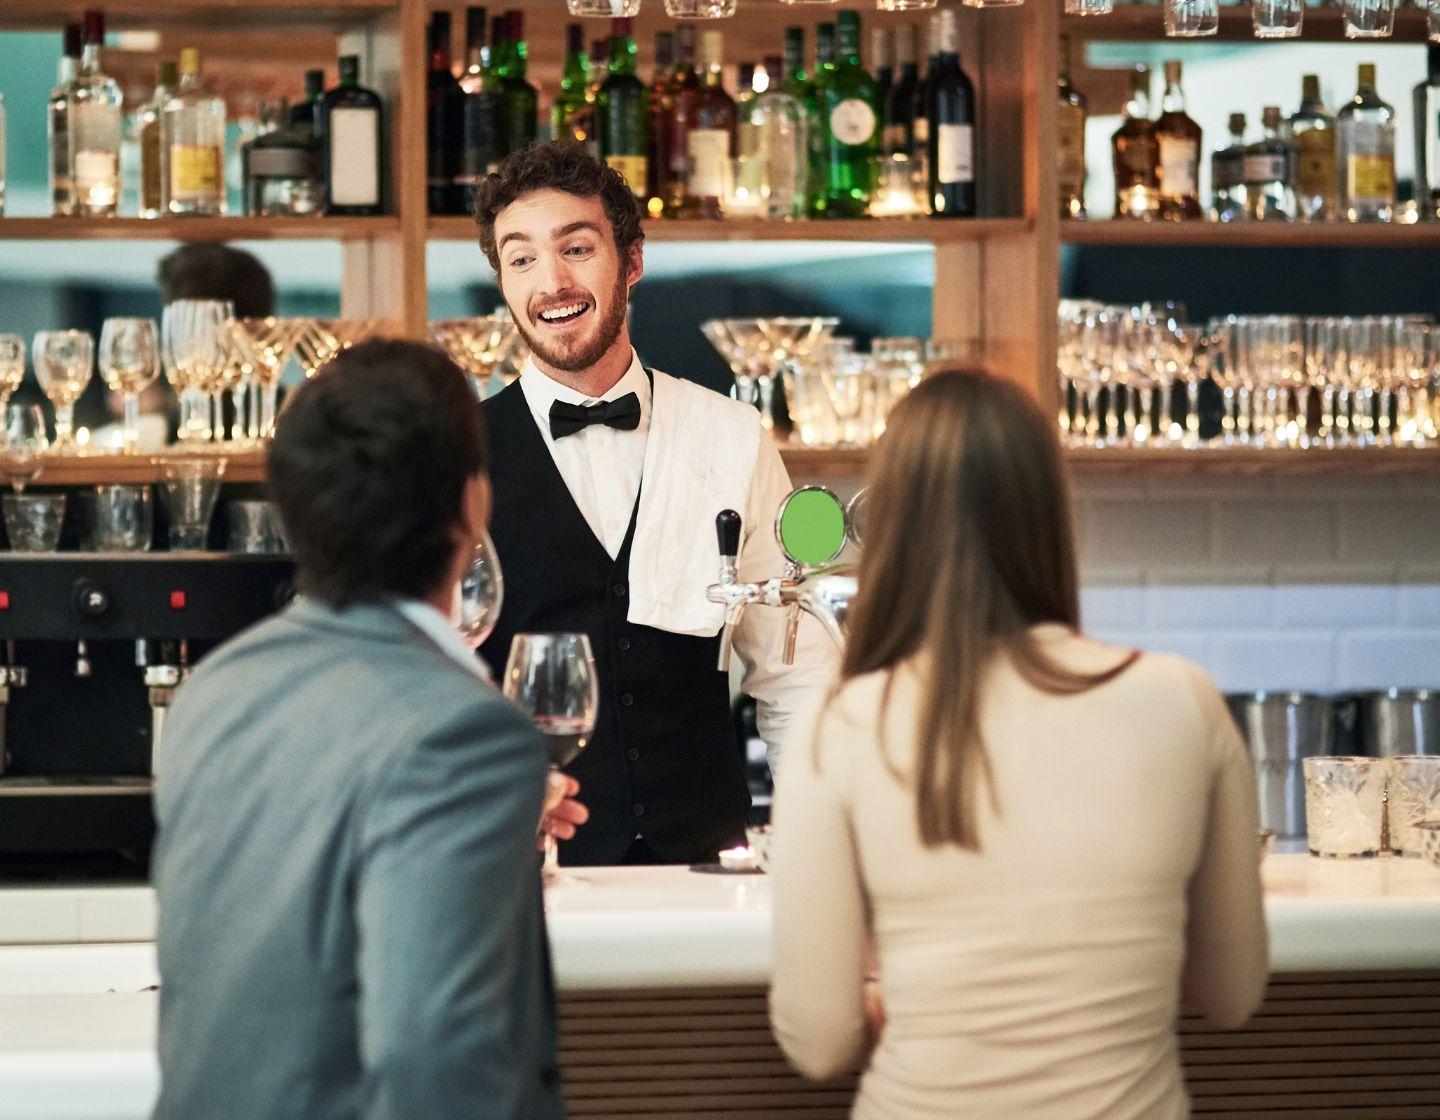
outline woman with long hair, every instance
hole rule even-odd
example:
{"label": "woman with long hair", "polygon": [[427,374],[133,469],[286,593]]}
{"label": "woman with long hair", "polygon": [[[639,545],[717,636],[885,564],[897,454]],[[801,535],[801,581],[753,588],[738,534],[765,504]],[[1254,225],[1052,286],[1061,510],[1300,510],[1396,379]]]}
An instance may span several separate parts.
{"label": "woman with long hair", "polygon": [[1182,1007],[1236,1027],[1259,1006],[1267,974],[1267,943],[1259,880],[1255,784],[1249,755],[1215,687],[1200,669],[1172,656],[1124,651],[1082,635],[1067,489],[1053,425],[1019,388],[982,374],[954,371],[927,378],[895,409],[873,459],[860,578],[840,680],[785,754],[778,778],[772,872],[777,943],[770,1012],[778,1040],[799,1070],[818,1079],[865,1068],[852,1115],[861,1120],[1179,1120],[1189,1115],[1174,1031]]}

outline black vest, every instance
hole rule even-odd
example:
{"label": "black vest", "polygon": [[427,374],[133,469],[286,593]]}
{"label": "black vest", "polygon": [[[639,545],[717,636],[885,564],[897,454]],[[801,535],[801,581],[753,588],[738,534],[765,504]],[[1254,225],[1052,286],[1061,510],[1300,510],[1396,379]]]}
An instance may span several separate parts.
{"label": "black vest", "polygon": [[[714,862],[718,851],[742,841],[749,800],[742,755],[731,718],[727,676],[716,669],[719,639],[679,635],[627,622],[629,561],[636,520],[633,510],[623,548],[613,561],[575,504],[516,382],[485,403],[491,445],[494,503],[490,530],[505,580],[503,609],[495,630],[480,651],[499,680],[515,633],[568,630],[588,634],[597,666],[601,699],[596,734],[568,771],[581,782],[580,800],[590,809],[590,819],[560,851],[563,864],[598,865],[618,863],[638,836],[668,863]],[[675,516],[699,516],[698,511],[676,510]]]}

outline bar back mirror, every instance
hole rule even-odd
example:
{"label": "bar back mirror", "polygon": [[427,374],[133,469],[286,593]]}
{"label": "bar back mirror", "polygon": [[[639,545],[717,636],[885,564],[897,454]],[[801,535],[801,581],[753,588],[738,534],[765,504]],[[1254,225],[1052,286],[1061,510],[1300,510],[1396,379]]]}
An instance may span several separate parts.
{"label": "bar back mirror", "polygon": [[847,520],[845,506],[833,492],[821,486],[806,486],[794,490],[781,505],[776,520],[777,537],[786,556],[796,565],[803,568],[822,567],[836,559],[845,546],[847,538]]}

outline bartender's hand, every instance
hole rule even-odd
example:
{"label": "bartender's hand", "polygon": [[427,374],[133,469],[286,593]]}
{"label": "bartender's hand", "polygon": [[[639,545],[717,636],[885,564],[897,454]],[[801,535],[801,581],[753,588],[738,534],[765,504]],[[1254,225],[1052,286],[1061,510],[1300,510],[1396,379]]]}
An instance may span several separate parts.
{"label": "bartender's hand", "polygon": [[580,786],[577,780],[565,774],[552,771],[548,776],[545,802],[540,825],[541,834],[549,834],[560,840],[567,840],[574,837],[577,826],[584,824],[589,818],[588,809],[576,799]]}

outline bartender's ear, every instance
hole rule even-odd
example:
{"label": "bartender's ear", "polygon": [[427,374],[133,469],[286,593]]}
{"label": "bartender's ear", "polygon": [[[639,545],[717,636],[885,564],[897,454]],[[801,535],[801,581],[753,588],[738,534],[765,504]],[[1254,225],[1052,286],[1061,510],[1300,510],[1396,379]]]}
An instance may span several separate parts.
{"label": "bartender's ear", "polygon": [[627,257],[627,284],[632,288],[644,275],[643,253],[643,242],[637,241],[630,247]]}

